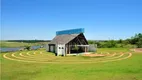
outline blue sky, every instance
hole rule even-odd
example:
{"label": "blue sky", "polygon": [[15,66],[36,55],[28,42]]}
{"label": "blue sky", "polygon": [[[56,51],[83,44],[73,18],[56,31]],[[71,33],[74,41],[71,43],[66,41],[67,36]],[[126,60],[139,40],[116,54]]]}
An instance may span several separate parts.
{"label": "blue sky", "polygon": [[1,39],[4,40],[9,40],[22,39],[27,40],[32,39],[47,40],[51,40],[55,35],[56,31],[61,30],[79,28],[85,28],[85,33],[84,33],[87,39],[96,40],[120,39],[125,39],[130,37],[138,33],[142,32],[142,0],[2,0],[1,5],[2,30],[1,35]]}

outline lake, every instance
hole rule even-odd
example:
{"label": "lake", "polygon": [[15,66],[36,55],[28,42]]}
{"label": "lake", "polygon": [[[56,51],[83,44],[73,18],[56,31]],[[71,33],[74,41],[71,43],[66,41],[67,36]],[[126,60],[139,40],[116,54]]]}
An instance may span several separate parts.
{"label": "lake", "polygon": [[[6,52],[17,51],[21,49],[22,48],[24,47],[20,47],[18,48],[0,48],[1,53],[2,52]],[[36,49],[40,48],[42,46],[32,46],[31,49],[35,50]]]}

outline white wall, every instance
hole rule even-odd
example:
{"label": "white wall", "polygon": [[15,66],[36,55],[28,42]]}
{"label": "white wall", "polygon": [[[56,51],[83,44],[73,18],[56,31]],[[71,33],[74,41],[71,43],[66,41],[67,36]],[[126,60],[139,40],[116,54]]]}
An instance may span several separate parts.
{"label": "white wall", "polygon": [[49,51],[49,47],[47,43],[46,46],[46,51]]}

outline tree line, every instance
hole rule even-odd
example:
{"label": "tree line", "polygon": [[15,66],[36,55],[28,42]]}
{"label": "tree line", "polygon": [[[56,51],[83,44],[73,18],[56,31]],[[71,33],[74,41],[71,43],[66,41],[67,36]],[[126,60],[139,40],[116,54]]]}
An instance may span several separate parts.
{"label": "tree line", "polygon": [[89,45],[90,44],[97,44],[97,47],[100,48],[142,48],[142,33],[137,33],[139,34],[135,34],[135,36],[133,36],[130,38],[123,40],[122,39],[118,40],[102,40],[102,41],[88,40]]}
{"label": "tree line", "polygon": [[52,40],[5,40],[8,42],[22,42],[27,43],[31,43],[44,42],[50,42]]}

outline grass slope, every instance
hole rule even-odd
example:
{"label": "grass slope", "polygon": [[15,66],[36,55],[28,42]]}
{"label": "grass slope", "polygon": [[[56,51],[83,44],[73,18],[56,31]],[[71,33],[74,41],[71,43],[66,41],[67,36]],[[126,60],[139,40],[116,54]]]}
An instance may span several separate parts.
{"label": "grass slope", "polygon": [[[66,64],[63,62],[57,63],[59,64],[47,63],[31,63],[14,61],[3,58],[2,55],[6,53],[4,53],[0,54],[1,55],[0,60],[1,58],[1,63],[0,63],[2,67],[1,75],[1,79],[4,80],[142,80],[142,63],[141,65],[142,59],[142,53],[138,53],[132,52],[133,53],[132,57],[124,60],[111,62],[101,63],[86,63],[76,64],[72,63],[70,64]],[[109,48],[106,48],[102,49],[98,49],[98,52],[128,52],[128,49]],[[73,58],[69,58],[63,57],[63,59],[75,59],[80,60],[80,57],[76,57],[74,56]],[[43,51],[45,54],[52,55],[51,53],[45,52],[45,50],[38,50],[37,52]],[[18,56],[17,53],[21,53],[16,51],[16,56]],[[28,51],[23,51],[23,53],[26,53]],[[31,53],[35,51],[30,51],[32,52],[28,53],[32,55]],[[12,52],[11,52],[7,54],[12,54]],[[38,58],[37,56],[36,58]]]}

